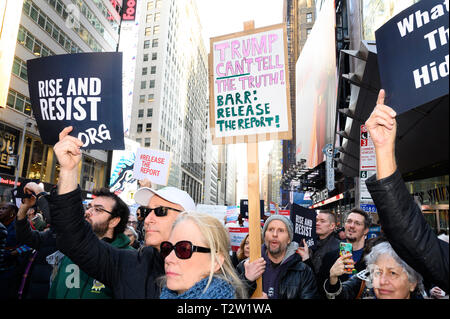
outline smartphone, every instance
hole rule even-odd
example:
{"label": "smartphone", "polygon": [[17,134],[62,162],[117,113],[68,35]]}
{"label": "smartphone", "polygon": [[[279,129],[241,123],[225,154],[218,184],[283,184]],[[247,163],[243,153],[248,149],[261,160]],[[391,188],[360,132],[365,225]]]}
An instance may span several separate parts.
{"label": "smartphone", "polygon": [[[352,244],[350,243],[341,242],[339,248],[339,255],[342,256],[350,253],[351,255],[352,253]],[[357,272],[357,270],[353,268],[345,268],[345,273],[349,274],[353,274]]]}

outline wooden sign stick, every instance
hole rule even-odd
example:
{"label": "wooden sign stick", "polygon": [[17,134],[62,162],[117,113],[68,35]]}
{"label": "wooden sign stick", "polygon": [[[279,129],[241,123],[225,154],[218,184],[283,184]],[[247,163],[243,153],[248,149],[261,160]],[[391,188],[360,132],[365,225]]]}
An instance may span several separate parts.
{"label": "wooden sign stick", "polygon": [[[258,142],[256,136],[255,141],[247,141],[247,153],[248,175],[248,203],[249,225],[250,258],[250,262],[251,262],[261,257],[261,247],[260,204],[259,171]],[[257,287],[252,297],[262,297],[262,278],[260,277],[257,281]],[[244,31],[246,31],[254,29],[254,21],[244,22]]]}

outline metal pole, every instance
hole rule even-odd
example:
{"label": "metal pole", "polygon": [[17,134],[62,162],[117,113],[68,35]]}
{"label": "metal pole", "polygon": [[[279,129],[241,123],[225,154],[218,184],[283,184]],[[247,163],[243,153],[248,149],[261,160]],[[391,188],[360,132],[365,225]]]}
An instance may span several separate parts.
{"label": "metal pole", "polygon": [[19,176],[20,164],[20,155],[23,150],[24,141],[26,133],[26,129],[29,123],[27,120],[25,120],[23,130],[20,144],[19,148],[17,152],[16,163],[16,168],[15,177],[14,188],[18,187],[17,186]]}

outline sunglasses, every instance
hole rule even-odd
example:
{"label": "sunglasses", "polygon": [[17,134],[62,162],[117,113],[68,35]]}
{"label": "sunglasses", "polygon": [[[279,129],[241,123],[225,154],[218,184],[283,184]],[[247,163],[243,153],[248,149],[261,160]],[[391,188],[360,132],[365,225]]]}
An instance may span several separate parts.
{"label": "sunglasses", "polygon": [[170,254],[172,250],[175,250],[175,255],[180,259],[188,259],[192,257],[193,252],[208,253],[212,252],[210,248],[202,247],[193,245],[190,241],[179,241],[174,245],[167,241],[163,241],[160,246],[160,253],[163,259],[164,259]]}
{"label": "sunglasses", "polygon": [[157,217],[162,217],[167,216],[169,210],[171,210],[182,213],[183,211],[168,207],[164,207],[162,206],[154,208],[144,207],[146,206],[140,206],[139,209],[141,213],[141,217],[146,218],[153,210]]}

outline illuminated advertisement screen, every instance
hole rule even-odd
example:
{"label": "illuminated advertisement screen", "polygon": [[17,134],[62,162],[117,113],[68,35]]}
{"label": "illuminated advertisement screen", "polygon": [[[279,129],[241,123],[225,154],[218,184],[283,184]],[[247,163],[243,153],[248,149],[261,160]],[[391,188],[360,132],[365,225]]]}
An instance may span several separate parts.
{"label": "illuminated advertisement screen", "polygon": [[335,20],[334,1],[327,1],[323,6],[305,45],[297,62],[296,71],[296,160],[307,159],[306,165],[311,168],[315,167],[325,160],[323,149],[326,144],[333,143],[337,87],[337,82],[335,36]]}

